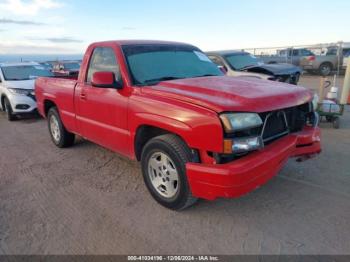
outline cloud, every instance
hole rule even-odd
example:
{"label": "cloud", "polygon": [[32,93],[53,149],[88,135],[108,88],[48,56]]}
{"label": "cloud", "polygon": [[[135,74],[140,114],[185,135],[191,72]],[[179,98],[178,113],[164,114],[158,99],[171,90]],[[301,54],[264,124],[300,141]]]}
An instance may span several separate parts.
{"label": "cloud", "polygon": [[125,26],[127,27],[122,27],[121,30],[129,31],[130,30],[136,30],[136,28],[134,27],[129,27]]}
{"label": "cloud", "polygon": [[39,38],[29,37],[26,39],[37,41],[48,41],[48,42],[61,44],[68,43],[80,43],[84,42],[82,40],[69,37],[55,37]]}
{"label": "cloud", "polygon": [[46,38],[45,40],[55,43],[82,43],[83,41],[81,40],[68,37],[63,37],[59,38]]}
{"label": "cloud", "polygon": [[4,19],[0,19],[0,24],[9,24],[26,25],[33,25],[37,26],[44,25],[46,24],[38,22],[30,21],[20,20],[6,19],[2,18]]}
{"label": "cloud", "polygon": [[9,12],[16,15],[28,15],[33,16],[37,14],[42,10],[46,10],[51,9],[58,8],[62,6],[63,5],[55,0],[32,0],[28,1],[20,0],[5,0],[5,2],[4,3],[0,3],[0,10],[2,10],[6,12]]}

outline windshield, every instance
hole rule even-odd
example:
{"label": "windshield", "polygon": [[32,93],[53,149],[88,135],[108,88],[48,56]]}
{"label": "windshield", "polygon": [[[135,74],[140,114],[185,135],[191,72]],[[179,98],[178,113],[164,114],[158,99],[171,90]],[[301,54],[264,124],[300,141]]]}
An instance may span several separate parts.
{"label": "windshield", "polygon": [[168,45],[164,44],[156,45],[144,45],[126,45],[122,47],[134,85],[152,85],[165,80],[180,79],[207,76],[221,76],[223,74],[213,62],[203,53],[198,49],[192,46],[186,45]]}
{"label": "windshield", "polygon": [[262,64],[262,63],[259,59],[252,55],[247,53],[237,53],[239,54],[234,54],[226,55],[225,57],[230,66],[235,70],[241,70],[247,68],[251,66],[258,66]]}
{"label": "windshield", "polygon": [[63,64],[64,68],[64,69],[69,70],[79,70],[80,68],[80,64],[78,63],[65,63]]}
{"label": "windshield", "polygon": [[47,70],[43,67],[39,65],[25,65],[21,66],[5,66],[1,67],[1,69],[3,73],[4,79],[8,81],[17,81],[34,79],[38,77],[45,77],[54,76],[51,72]]}

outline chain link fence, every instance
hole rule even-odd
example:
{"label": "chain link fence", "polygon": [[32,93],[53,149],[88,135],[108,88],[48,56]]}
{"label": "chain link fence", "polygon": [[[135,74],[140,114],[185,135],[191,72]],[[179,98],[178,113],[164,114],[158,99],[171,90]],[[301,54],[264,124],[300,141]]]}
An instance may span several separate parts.
{"label": "chain link fence", "polygon": [[350,55],[350,42],[344,42],[341,42],[310,45],[287,46],[279,47],[251,48],[246,48],[242,50],[250,53],[259,58],[264,62],[269,64],[278,63],[287,63],[302,67],[306,72],[315,73],[325,76],[333,74],[337,74],[338,75],[344,71],[346,67],[346,60]]}

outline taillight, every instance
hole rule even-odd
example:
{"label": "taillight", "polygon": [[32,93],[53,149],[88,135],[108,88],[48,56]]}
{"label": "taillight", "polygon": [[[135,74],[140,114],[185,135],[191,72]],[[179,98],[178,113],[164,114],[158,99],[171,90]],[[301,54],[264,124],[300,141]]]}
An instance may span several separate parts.
{"label": "taillight", "polygon": [[307,60],[310,61],[315,61],[316,57],[315,59],[315,56],[308,56]]}

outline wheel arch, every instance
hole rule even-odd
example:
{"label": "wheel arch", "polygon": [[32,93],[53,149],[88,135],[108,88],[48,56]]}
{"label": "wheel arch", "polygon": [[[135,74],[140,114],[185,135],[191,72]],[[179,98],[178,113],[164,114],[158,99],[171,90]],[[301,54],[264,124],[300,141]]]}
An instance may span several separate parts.
{"label": "wheel arch", "polygon": [[56,107],[57,107],[56,103],[49,99],[45,99],[43,102],[43,106],[45,118],[47,116],[48,112],[51,109],[49,108]]}
{"label": "wheel arch", "polygon": [[134,151],[135,157],[139,162],[141,159],[142,150],[147,143],[149,141],[153,138],[159,136],[167,134],[171,134],[175,135],[185,142],[185,144],[190,147],[189,145],[183,137],[179,134],[178,133],[171,130],[153,125],[147,124],[142,124],[137,127],[134,138]]}
{"label": "wheel arch", "polygon": [[4,94],[2,94],[0,99],[0,103],[2,104],[0,104],[2,109],[4,110],[5,108],[4,101],[6,97],[6,95]]}

